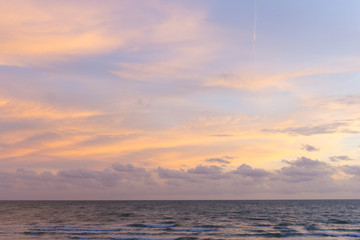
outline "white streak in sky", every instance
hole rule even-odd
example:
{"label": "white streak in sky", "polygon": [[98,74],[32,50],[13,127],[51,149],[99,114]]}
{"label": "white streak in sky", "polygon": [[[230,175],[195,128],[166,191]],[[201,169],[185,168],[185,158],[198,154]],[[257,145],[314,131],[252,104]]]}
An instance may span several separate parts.
{"label": "white streak in sky", "polygon": [[257,19],[256,4],[256,0],[254,0],[254,22],[253,35],[253,39],[255,42],[256,38],[256,25]]}
{"label": "white streak in sky", "polygon": [[254,18],[253,33],[253,40],[252,49],[253,51],[254,59],[256,59],[255,42],[256,40],[256,27],[257,17],[256,4],[256,0],[254,0]]}

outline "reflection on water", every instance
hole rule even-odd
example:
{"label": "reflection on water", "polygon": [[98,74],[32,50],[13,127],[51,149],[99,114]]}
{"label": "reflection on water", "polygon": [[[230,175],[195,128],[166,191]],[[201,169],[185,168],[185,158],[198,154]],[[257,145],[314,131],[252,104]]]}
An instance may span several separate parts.
{"label": "reflection on water", "polygon": [[4,201],[0,202],[0,239],[150,239],[263,239],[276,238],[299,239],[331,239],[335,238],[346,239],[360,239],[360,200],[291,200],[287,201],[273,200],[271,201]]}

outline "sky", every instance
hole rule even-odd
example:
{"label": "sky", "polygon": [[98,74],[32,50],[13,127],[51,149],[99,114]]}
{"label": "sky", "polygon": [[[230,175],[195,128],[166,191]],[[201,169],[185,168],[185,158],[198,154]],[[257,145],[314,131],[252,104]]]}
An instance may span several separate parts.
{"label": "sky", "polygon": [[277,0],[118,0],[79,0],[73,1],[16,0],[0,2],[0,200],[73,200],[212,199],[301,199],[360,198],[360,0],[305,0],[299,1]]}

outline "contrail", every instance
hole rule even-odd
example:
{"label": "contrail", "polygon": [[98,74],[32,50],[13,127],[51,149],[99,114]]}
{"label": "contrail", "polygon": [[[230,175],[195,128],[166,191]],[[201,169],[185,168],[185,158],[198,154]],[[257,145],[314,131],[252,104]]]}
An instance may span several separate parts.
{"label": "contrail", "polygon": [[253,40],[256,41],[256,25],[257,19],[256,4],[256,0],[254,0],[254,21],[253,36]]}
{"label": "contrail", "polygon": [[255,46],[256,38],[256,29],[257,17],[257,13],[256,0],[254,0],[254,18],[253,33],[253,38],[252,49],[254,58],[256,61],[256,51],[255,47],[257,46]]}
{"label": "contrail", "polygon": [[[256,0],[254,0],[254,17],[253,34],[253,49],[254,63],[256,67],[256,50],[255,46],[256,40],[256,31],[257,15],[257,7]],[[256,91],[256,102],[258,103],[259,98],[258,91],[257,89]]]}

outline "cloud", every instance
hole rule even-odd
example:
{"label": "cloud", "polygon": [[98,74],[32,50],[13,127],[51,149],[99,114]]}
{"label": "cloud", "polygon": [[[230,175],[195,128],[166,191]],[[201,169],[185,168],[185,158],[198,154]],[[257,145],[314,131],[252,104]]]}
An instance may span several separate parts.
{"label": "cloud", "polygon": [[344,161],[354,160],[349,157],[345,155],[341,155],[339,156],[332,156],[328,158],[333,162],[337,162]]}
{"label": "cloud", "polygon": [[185,171],[183,170],[177,170],[167,169],[159,167],[157,170],[157,172],[160,178],[169,179],[187,179],[188,177]]}
{"label": "cloud", "polygon": [[305,69],[293,68],[293,66],[288,66],[286,71],[283,69],[277,69],[273,66],[271,70],[264,68],[263,72],[255,71],[244,71],[244,68],[240,71],[235,68],[231,71],[222,72],[209,79],[206,84],[208,86],[214,86],[228,88],[236,88],[252,90],[259,90],[273,87],[284,88],[291,86],[290,82],[292,82],[298,79],[305,79],[315,77],[321,75],[328,75],[346,73],[354,72],[358,71],[357,59],[349,62],[342,59],[332,63],[329,68],[329,63],[326,65],[309,66]]}
{"label": "cloud", "polygon": [[308,136],[322,134],[329,134],[333,133],[338,132],[340,127],[347,126],[348,124],[344,122],[334,122],[336,123],[325,124],[313,126],[297,127],[292,127],[281,129],[265,129],[261,130],[264,132],[277,133],[286,133],[292,135],[299,135]]}
{"label": "cloud", "polygon": [[[171,169],[160,167],[153,169],[147,169],[130,164],[114,163],[111,167],[100,170],[95,170],[84,168],[76,168],[61,170],[57,172],[44,171],[40,172],[25,168],[20,168],[15,171],[0,171],[0,190],[4,193],[1,199],[131,199],[203,199],[209,197],[216,199],[220,196],[240,199],[244,196],[263,196],[267,194],[274,197],[285,196],[297,196],[302,193],[320,193],[335,197],[340,192],[348,192],[353,194],[360,193],[359,189],[355,189],[360,175],[360,166],[332,166],[324,162],[304,157],[291,161],[283,160],[286,166],[270,171],[245,164],[240,165],[234,170],[228,170],[212,165],[208,166],[200,165],[187,169]],[[353,177],[345,179],[334,178],[333,175],[342,172]]]}
{"label": "cloud", "polygon": [[255,179],[261,179],[267,177],[268,177],[272,174],[271,173],[265,170],[257,168],[253,168],[250,166],[246,164],[242,164],[242,165],[238,167],[235,171],[233,171],[234,174],[238,174],[243,176],[248,177]]}
{"label": "cloud", "polygon": [[[132,1],[108,1],[106,5],[99,1],[91,1],[63,2],[55,6],[49,2],[40,0],[35,2],[19,0],[8,2],[0,2],[0,11],[2,18],[0,28],[3,34],[0,43],[3,47],[0,51],[0,64],[11,65],[28,65],[47,64],[47,61],[64,61],[82,56],[109,53],[117,50],[133,54],[158,44],[160,49],[170,45],[201,39],[208,32],[209,28],[203,24],[204,15],[203,11],[187,8],[180,4],[152,1],[143,2],[141,9]],[[151,65],[146,65],[142,73],[152,74],[160,70],[162,66],[168,66],[171,72],[181,69],[182,65],[175,62],[171,63],[164,61],[162,63]],[[206,51],[199,43],[199,48],[191,48],[187,45],[183,45],[182,51],[199,53]],[[129,76],[134,75],[137,79],[140,75],[133,72],[136,64],[127,64],[127,70],[123,73]],[[178,52],[179,59],[182,54]]]}
{"label": "cloud", "polygon": [[112,187],[116,186],[117,182],[123,178],[120,174],[118,174],[110,169],[106,169],[102,171],[98,171],[85,169],[71,169],[67,170],[63,170],[58,172],[56,176],[60,178],[61,180],[71,184],[77,183],[75,184],[83,186],[90,188],[95,188],[103,186],[104,187]]}
{"label": "cloud", "polygon": [[114,163],[112,166],[114,170],[122,174],[126,174],[126,176],[130,177],[137,180],[140,179],[146,179],[150,177],[152,175],[144,168],[139,167],[135,167],[131,164],[128,164],[126,165],[119,163]]}
{"label": "cloud", "polygon": [[167,180],[164,186],[175,187],[180,191],[187,192],[184,188],[187,187],[195,192],[204,192],[207,187],[214,185],[213,180],[217,181],[216,186],[213,190],[218,193],[222,192],[223,194],[231,192],[239,194],[258,193],[283,194],[294,194],[308,192],[332,192],[341,191],[341,180],[336,181],[333,175],[343,170],[338,167],[334,167],[324,162],[304,157],[291,161],[286,160],[282,161],[287,165],[277,170],[270,171],[259,168],[254,168],[246,164],[242,164],[234,170],[230,170],[226,171],[222,169],[199,165],[193,168],[186,170],[159,169],[158,173],[161,178]]}
{"label": "cloud", "polygon": [[359,105],[360,103],[360,95],[348,95],[346,96],[345,96],[341,98],[337,99],[337,102],[344,105]]}
{"label": "cloud", "polygon": [[360,166],[354,165],[346,165],[341,167],[341,170],[347,174],[355,176],[360,177]]}
{"label": "cloud", "polygon": [[[208,166],[200,165],[199,165],[194,168],[191,168],[187,170],[187,172],[190,176],[191,177],[196,176],[197,181],[198,180],[203,178],[212,179],[220,179],[228,177],[223,172],[223,168],[213,165]],[[198,176],[205,176],[199,178]]]}
{"label": "cloud", "polygon": [[225,160],[222,158],[208,158],[210,159],[206,159],[205,161],[211,163],[217,163],[230,164],[231,162],[227,160]]}
{"label": "cloud", "polygon": [[79,143],[78,142],[78,146],[94,146],[94,147],[98,146],[109,145],[134,138],[135,136],[131,134],[127,135],[126,134],[122,135],[113,135],[115,134],[109,135],[103,134],[99,134],[99,135],[91,137],[90,139],[87,139]]}
{"label": "cloud", "polygon": [[309,152],[318,151],[319,151],[319,149],[313,146],[306,144],[302,144],[302,145],[301,149]]}
{"label": "cloud", "polygon": [[214,134],[210,136],[219,137],[233,137],[236,135],[226,134]]}
{"label": "cloud", "polygon": [[305,157],[301,157],[294,161],[290,161],[284,160],[282,161],[290,166],[284,167],[277,171],[277,178],[281,178],[285,181],[290,182],[304,182],[313,180],[317,178],[325,176],[329,176],[334,173],[333,168],[329,165],[325,163],[318,160],[314,160]]}
{"label": "cloud", "polygon": [[1,145],[6,148],[9,149],[9,148],[13,149],[20,148],[29,148],[44,147],[48,143],[58,140],[62,138],[62,136],[56,133],[52,132],[44,132],[46,133],[41,133],[33,135],[32,135],[14,143],[10,144],[0,144],[1,147]]}
{"label": "cloud", "polygon": [[[19,119],[23,120],[40,119],[53,120],[73,118],[84,118],[99,115],[102,113],[98,111],[87,111],[81,110],[74,108],[69,107],[65,108],[57,107],[51,105],[43,102],[31,100],[25,100],[19,99],[13,98],[15,99],[6,99],[6,103],[0,106],[0,114],[6,116],[5,119]],[[1,94],[0,97],[1,100]]]}
{"label": "cloud", "polygon": [[165,179],[180,179],[192,182],[193,181],[202,181],[208,179],[218,179],[225,178],[227,177],[225,173],[223,172],[223,168],[213,165],[207,166],[201,165],[199,165],[193,168],[190,168],[185,171],[182,169],[179,170],[167,169],[159,167],[156,171],[157,172],[159,177]]}
{"label": "cloud", "polygon": [[206,174],[204,175],[213,174],[217,174],[222,173],[222,168],[214,165],[208,166],[199,165],[194,168],[192,168],[187,171],[188,173],[197,174]]}
{"label": "cloud", "polygon": [[122,44],[121,39],[114,38],[106,28],[105,15],[108,11],[99,5],[95,9],[91,4],[69,3],[65,3],[53,6],[45,1],[39,1],[33,2],[16,0],[11,2],[2,2],[0,7],[3,20],[0,26],[5,37],[1,39],[1,45],[6,46],[0,52],[4,62],[8,64],[31,64],[30,58],[46,57],[48,59],[61,59],[73,55],[91,54],[110,50]]}
{"label": "cloud", "polygon": [[40,130],[40,131],[45,129],[45,130],[49,127],[49,123],[43,121],[38,119],[9,119],[3,118],[1,119],[0,120],[0,133],[3,134],[11,133],[14,134],[18,132],[25,131],[34,130],[32,131]]}
{"label": "cloud", "polygon": [[[0,142],[0,148],[1,152],[0,159],[4,160],[7,158],[22,157],[20,156],[30,155],[44,150],[53,144],[63,139],[62,135],[52,132],[43,132],[38,134],[36,133],[32,135],[28,136],[25,135],[25,139],[20,133],[20,139],[13,142],[3,143]],[[0,120],[0,129],[2,125],[3,127],[3,122],[2,124]],[[13,131],[11,131],[13,136],[15,135]],[[31,129],[34,130],[34,128]]]}

